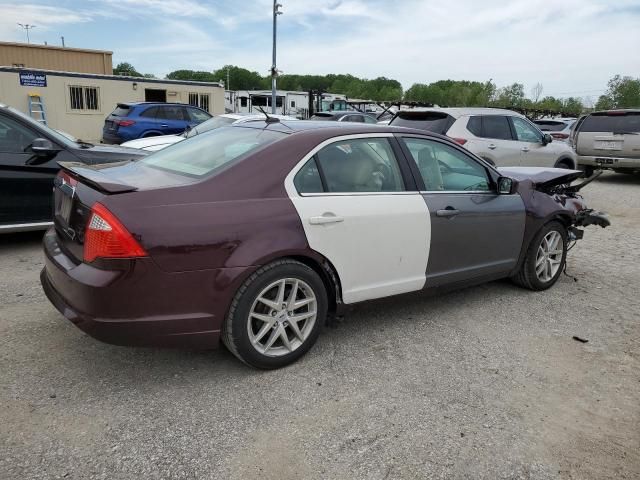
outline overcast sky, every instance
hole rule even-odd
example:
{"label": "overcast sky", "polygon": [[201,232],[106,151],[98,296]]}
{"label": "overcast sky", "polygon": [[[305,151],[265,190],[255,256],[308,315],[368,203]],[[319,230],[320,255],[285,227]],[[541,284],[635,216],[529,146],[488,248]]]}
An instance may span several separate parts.
{"label": "overcast sky", "polygon": [[[564,0],[558,1],[532,0],[281,0],[284,13],[279,19],[278,67],[285,73],[348,73],[369,78],[383,76],[398,79],[406,89],[416,82],[426,83],[441,79],[493,80],[499,86],[517,82],[524,83],[527,94],[536,82],[544,85],[543,95],[596,97],[605,90],[607,80],[615,74],[640,76],[640,0]],[[177,69],[211,70],[226,64],[235,64],[266,74],[271,62],[271,0],[106,0],[10,1],[0,0],[0,41],[25,41],[25,35],[16,22],[35,24],[30,41],[60,45],[60,36],[64,35],[67,46],[110,50],[114,52],[114,64],[127,60],[140,71],[160,76]]]}

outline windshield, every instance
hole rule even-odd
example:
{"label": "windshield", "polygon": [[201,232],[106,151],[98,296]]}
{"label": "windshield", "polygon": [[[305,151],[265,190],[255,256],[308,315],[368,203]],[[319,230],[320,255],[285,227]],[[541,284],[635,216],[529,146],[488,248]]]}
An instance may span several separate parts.
{"label": "windshield", "polygon": [[190,138],[202,133],[215,129],[229,125],[236,121],[236,119],[222,116],[218,116],[209,119],[200,124],[184,133],[185,138]]}
{"label": "windshield", "polygon": [[219,128],[201,135],[196,136],[187,141],[179,142],[140,160],[144,164],[172,172],[190,176],[201,177],[209,175],[245,155],[285,137],[284,133],[271,130],[237,127]]}
{"label": "windshield", "polygon": [[20,117],[24,121],[28,123],[37,129],[45,130],[48,135],[53,138],[59,143],[68,147],[77,148],[77,143],[71,140],[64,135],[50,128],[42,123],[37,121],[20,111],[12,107],[7,108],[14,114]]}

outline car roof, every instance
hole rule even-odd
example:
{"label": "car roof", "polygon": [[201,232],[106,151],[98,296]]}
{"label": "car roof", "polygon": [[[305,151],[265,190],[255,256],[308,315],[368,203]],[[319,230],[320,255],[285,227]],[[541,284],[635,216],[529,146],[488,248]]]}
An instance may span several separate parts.
{"label": "car roof", "polygon": [[363,112],[352,110],[334,110],[332,111],[327,111],[315,112],[314,115],[323,116],[343,116],[352,114],[371,115],[365,112]]}
{"label": "car roof", "polygon": [[501,108],[483,107],[429,107],[427,108],[418,108],[401,110],[397,112],[399,114],[415,112],[417,113],[422,112],[439,112],[446,113],[455,118],[457,118],[468,115],[507,115],[523,117],[525,116],[515,111]]}
{"label": "car roof", "polygon": [[640,112],[640,108],[628,108],[624,109],[618,109],[600,110],[589,113],[592,114],[605,114],[614,113],[612,114],[619,113],[635,113]]}
{"label": "car roof", "polygon": [[154,105],[161,106],[165,105],[172,106],[176,105],[189,107],[200,108],[196,106],[177,102],[118,102],[117,105],[120,106],[130,106],[128,107],[137,106],[145,106]]}
{"label": "car roof", "polygon": [[450,141],[449,137],[432,132],[419,129],[376,124],[342,122],[338,123],[331,121],[306,121],[296,120],[294,121],[284,121],[269,123],[262,121],[257,121],[238,124],[234,125],[234,128],[250,128],[274,130],[291,135],[303,134],[307,132],[323,132],[327,138],[340,136],[357,134],[384,133],[394,133],[417,134],[423,136],[428,136],[440,139],[446,139]]}

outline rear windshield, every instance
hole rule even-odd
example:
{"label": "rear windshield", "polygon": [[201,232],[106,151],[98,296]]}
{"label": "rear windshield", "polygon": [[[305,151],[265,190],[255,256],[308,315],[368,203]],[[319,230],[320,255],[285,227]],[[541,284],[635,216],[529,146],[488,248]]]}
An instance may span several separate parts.
{"label": "rear windshield", "polygon": [[232,124],[232,123],[237,120],[232,118],[219,116],[208,119],[185,133],[185,137],[189,138],[208,131]]}
{"label": "rear windshield", "polygon": [[315,114],[308,119],[310,120],[327,120],[333,117],[334,116],[330,113],[317,113]]}
{"label": "rear windshield", "polygon": [[627,133],[636,133],[640,132],[640,112],[624,112],[620,113],[598,113],[587,116],[579,127],[579,132],[598,132]]}
{"label": "rear windshield", "polygon": [[441,134],[445,134],[450,126],[453,122],[453,117],[445,113],[439,112],[406,112],[400,113],[390,122],[390,125],[395,126],[407,127],[425,130]]}
{"label": "rear windshield", "polygon": [[123,105],[118,105],[114,111],[113,110],[112,115],[121,117],[125,117],[129,114],[131,110],[130,107]]}
{"label": "rear windshield", "polygon": [[172,145],[154,153],[140,161],[149,166],[176,173],[194,177],[203,177],[212,174],[223,167],[251,152],[285,137],[284,133],[271,130],[236,127],[223,127]]}
{"label": "rear windshield", "polygon": [[558,121],[550,121],[538,120],[538,121],[533,122],[537,124],[542,131],[560,131],[564,129],[567,125],[566,123]]}

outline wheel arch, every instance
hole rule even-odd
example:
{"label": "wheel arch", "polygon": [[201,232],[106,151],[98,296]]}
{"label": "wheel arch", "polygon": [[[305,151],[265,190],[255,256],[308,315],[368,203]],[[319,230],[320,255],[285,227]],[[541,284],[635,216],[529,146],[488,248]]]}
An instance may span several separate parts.
{"label": "wheel arch", "polygon": [[139,138],[147,138],[157,136],[162,136],[163,134],[162,132],[155,130],[145,130],[141,135]]}
{"label": "wheel arch", "polygon": [[329,312],[333,314],[340,312],[343,306],[341,281],[338,272],[332,263],[324,256],[314,251],[297,251],[293,252],[283,252],[279,254],[273,255],[257,263],[262,266],[286,259],[297,261],[311,268],[321,279],[325,287],[329,302]]}
{"label": "wheel arch", "polygon": [[572,169],[576,169],[577,167],[577,162],[573,159],[567,156],[563,156],[559,158],[558,159],[554,164],[554,168],[558,168],[559,165],[563,163],[568,164]]}

